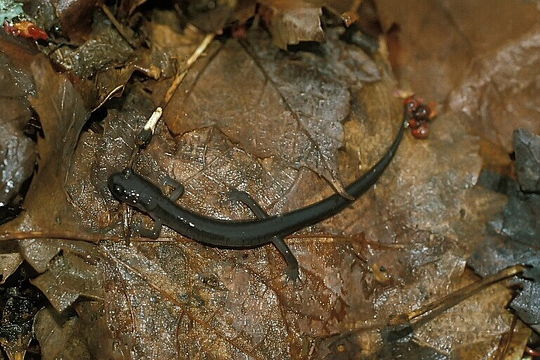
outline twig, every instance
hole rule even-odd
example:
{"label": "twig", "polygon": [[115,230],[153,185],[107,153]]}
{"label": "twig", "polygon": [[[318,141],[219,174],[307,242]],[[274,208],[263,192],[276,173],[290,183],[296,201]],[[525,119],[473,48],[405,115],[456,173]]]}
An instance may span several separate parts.
{"label": "twig", "polygon": [[510,325],[510,330],[501,337],[498,348],[497,354],[495,360],[501,360],[505,359],[511,344],[514,334],[514,333],[517,323],[518,318],[516,314],[514,314],[512,320],[511,327]]}
{"label": "twig", "polygon": [[76,240],[95,243],[98,243],[103,240],[109,240],[110,238],[94,235],[96,234],[89,234],[69,232],[54,232],[32,231],[27,231],[23,232],[11,232],[5,233],[0,235],[0,241],[18,240],[31,239],[36,239],[51,238],[69,240]]}
{"label": "twig", "polygon": [[166,107],[191,67],[204,52],[215,36],[215,34],[207,34],[205,37],[187,61],[184,70],[178,71],[171,85],[167,91],[161,104],[161,105],[156,108],[143,128],[138,134],[136,138],[136,142],[139,148],[145,147],[150,141],[155,131],[158,122],[161,117],[164,107]]}
{"label": "twig", "polygon": [[427,314],[426,316],[417,320],[414,325],[416,327],[432,319],[448,309],[456,305],[480,291],[493,284],[521,273],[527,268],[522,265],[516,265],[502,270],[495,274],[488,276],[481,280],[473,283],[462,288],[442,298],[432,302],[415,311],[406,314],[406,318],[411,321],[423,315]]}
{"label": "twig", "polygon": [[105,4],[101,4],[101,8],[104,13],[111,22],[121,36],[127,41],[130,46],[134,49],[138,47],[138,44],[128,32],[122,24],[118,22],[114,15]]}
{"label": "twig", "polygon": [[167,91],[163,100],[162,105],[164,107],[167,105],[184,78],[191,67],[196,61],[204,52],[215,36],[215,34],[207,34],[200,44],[186,62],[186,66],[184,70],[178,71],[171,85]]}

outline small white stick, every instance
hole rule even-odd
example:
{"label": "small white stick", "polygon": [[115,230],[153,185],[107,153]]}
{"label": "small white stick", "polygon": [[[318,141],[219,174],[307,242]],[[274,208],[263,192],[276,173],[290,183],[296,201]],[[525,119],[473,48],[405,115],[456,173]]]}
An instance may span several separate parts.
{"label": "small white stick", "polygon": [[161,117],[163,112],[163,110],[161,107],[157,107],[152,114],[146,124],[145,124],[143,129],[148,131],[149,130],[153,134],[154,134],[157,123]]}

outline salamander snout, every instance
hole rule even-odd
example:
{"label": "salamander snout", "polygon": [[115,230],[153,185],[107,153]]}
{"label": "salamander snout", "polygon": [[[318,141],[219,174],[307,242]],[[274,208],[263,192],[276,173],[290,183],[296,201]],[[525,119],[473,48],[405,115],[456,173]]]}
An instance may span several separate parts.
{"label": "salamander snout", "polygon": [[112,195],[119,201],[136,207],[145,212],[151,211],[157,205],[157,201],[162,197],[161,191],[146,180],[145,179],[128,168],[121,172],[112,174],[108,179],[107,184]]}
{"label": "salamander snout", "polygon": [[128,194],[124,186],[122,185],[124,181],[124,177],[122,173],[116,173],[109,176],[107,184],[109,189],[112,195],[118,200],[122,202],[127,202],[128,198]]}

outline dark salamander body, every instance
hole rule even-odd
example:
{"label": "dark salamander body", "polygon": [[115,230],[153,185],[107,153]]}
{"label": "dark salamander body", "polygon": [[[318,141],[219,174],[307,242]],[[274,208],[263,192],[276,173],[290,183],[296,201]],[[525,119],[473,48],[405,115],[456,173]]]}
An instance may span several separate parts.
{"label": "dark salamander body", "polygon": [[[207,245],[228,248],[248,248],[257,247],[271,242],[275,244],[285,258],[289,266],[289,277],[298,278],[298,265],[296,259],[284,242],[283,238],[305,227],[312,225],[328,218],[338,213],[354,201],[337,194],[313,204],[285,214],[268,216],[258,205],[251,203],[249,198],[243,200],[257,215],[259,219],[245,220],[224,220],[212,218],[195,213],[176,204],[177,194],[176,199],[171,199],[163,194],[162,190],[129,168],[124,171],[111,175],[108,180],[108,187],[115,198],[137,208],[152,217],[156,222],[156,231],[152,237],[159,235],[159,230],[162,224],[189,238]],[[402,122],[398,132],[392,144],[380,160],[364,174],[346,188],[347,193],[356,200],[372,186],[380,177],[393,158],[403,137],[406,122]]]}

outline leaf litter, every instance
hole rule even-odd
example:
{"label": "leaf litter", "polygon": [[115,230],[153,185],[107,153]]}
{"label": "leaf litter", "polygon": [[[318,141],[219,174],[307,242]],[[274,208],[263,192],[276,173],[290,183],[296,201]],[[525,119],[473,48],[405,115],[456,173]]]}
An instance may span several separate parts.
{"label": "leaf litter", "polygon": [[[189,72],[165,110],[164,119],[148,148],[135,155],[137,133],[161,99],[171,78],[139,78],[130,69],[127,76],[114,76],[132,65],[116,63],[117,67],[72,70],[83,78],[56,73],[43,57],[35,57],[31,67],[37,91],[30,101],[41,122],[44,137],[37,140],[38,168],[24,201],[24,213],[3,227],[3,232],[40,231],[42,235],[64,233],[88,242],[78,242],[63,238],[21,240],[18,244],[22,256],[38,273],[33,282],[51,303],[36,316],[35,330],[44,358],[200,358],[397,358],[488,358],[498,351],[499,339],[511,329],[512,316],[505,308],[512,294],[505,286],[495,285],[424,323],[410,327],[407,321],[392,325],[397,315],[409,313],[478,280],[466,267],[466,261],[485,236],[484,226],[503,208],[506,197],[476,185],[482,166],[478,135],[470,121],[476,114],[447,111],[434,122],[430,140],[422,142],[406,137],[395,160],[375,188],[341,214],[287,239],[301,264],[302,280],[292,284],[283,277],[284,263],[273,247],[236,251],[205,247],[166,229],[156,242],[135,237],[126,242],[132,224],[148,222],[147,217],[116,203],[105,186],[108,175],[129,165],[157,184],[167,175],[187,186],[179,204],[202,214],[227,219],[244,219],[253,215],[226,195],[232,188],[247,191],[271,214],[286,212],[328,196],[355,178],[379,158],[391,140],[400,116],[399,100],[392,97],[397,88],[383,57],[368,57],[362,50],[339,39],[340,27],[325,30],[326,43],[285,52],[272,47],[273,38],[261,30],[250,29],[244,39],[222,38],[215,42]],[[162,23],[145,22],[147,30],[159,25],[162,30],[151,32],[147,41],[155,44],[163,31],[169,33],[169,56],[156,57],[159,48],[151,49],[149,67],[170,68],[173,57],[187,57],[197,43],[166,23],[175,17],[156,12]],[[94,97],[93,74],[108,71],[123,91],[112,94],[113,84]],[[89,118],[97,127],[85,128],[91,109],[102,107],[103,118]],[[133,12],[142,2],[125,2],[127,10]],[[525,304],[521,317],[529,311]]]}

